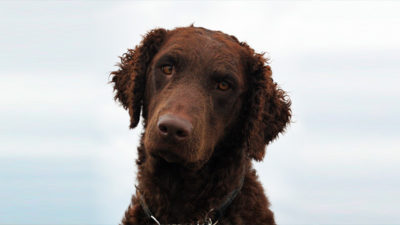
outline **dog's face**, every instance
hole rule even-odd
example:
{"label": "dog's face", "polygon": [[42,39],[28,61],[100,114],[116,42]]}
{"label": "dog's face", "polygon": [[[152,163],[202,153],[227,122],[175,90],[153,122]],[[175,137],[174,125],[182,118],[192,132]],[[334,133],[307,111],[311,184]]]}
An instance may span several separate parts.
{"label": "dog's face", "polygon": [[148,120],[144,140],[145,149],[152,156],[159,156],[169,162],[177,162],[185,164],[191,164],[207,161],[218,142],[222,140],[228,129],[237,121],[238,115],[242,107],[243,97],[247,87],[246,83],[244,63],[240,46],[237,42],[222,34],[203,31],[189,30],[172,33],[154,56],[146,71],[146,89],[144,101],[144,105]]}
{"label": "dog's face", "polygon": [[[132,129],[138,124],[141,110],[144,120],[145,130],[143,142],[146,158],[161,159],[171,163],[176,163],[198,167],[205,163],[211,156],[216,146],[224,142],[234,142],[245,150],[248,157],[257,160],[262,160],[265,153],[265,146],[277,136],[283,130],[290,119],[290,100],[285,98],[285,92],[278,88],[277,84],[272,80],[270,67],[265,65],[266,61],[262,54],[257,54],[245,43],[240,43],[235,37],[219,32],[196,27],[184,27],[169,31],[162,29],[154,29],[146,35],[141,44],[134,49],[130,49],[121,58],[120,69],[111,73],[116,92],[115,96],[130,113]],[[232,132],[236,133],[228,140],[227,135]]]}

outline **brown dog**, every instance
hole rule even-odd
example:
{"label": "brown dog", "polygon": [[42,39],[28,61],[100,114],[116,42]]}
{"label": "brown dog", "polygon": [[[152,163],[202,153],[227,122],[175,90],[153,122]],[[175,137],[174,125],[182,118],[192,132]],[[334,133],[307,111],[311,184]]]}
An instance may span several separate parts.
{"label": "brown dog", "polygon": [[290,101],[282,90],[272,80],[270,68],[262,54],[257,54],[246,43],[240,42],[234,37],[220,32],[192,26],[172,30],[156,29],[147,34],[141,44],[134,49],[130,49],[121,58],[120,69],[111,73],[116,93],[115,97],[129,112],[131,120],[130,128],[137,127],[142,109],[144,131],[138,151],[138,187],[130,206],[126,212],[123,224],[213,224],[275,224],[273,214],[269,209],[269,204],[262,187],[252,166],[252,159],[259,161],[263,159],[266,145],[274,139],[283,131],[291,116]]}

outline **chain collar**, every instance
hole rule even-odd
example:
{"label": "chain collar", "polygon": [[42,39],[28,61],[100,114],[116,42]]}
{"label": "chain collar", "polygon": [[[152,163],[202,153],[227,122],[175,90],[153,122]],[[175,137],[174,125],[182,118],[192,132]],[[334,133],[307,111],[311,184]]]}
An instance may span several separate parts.
{"label": "chain collar", "polygon": [[[229,193],[227,196],[226,200],[221,204],[219,208],[215,209],[211,209],[206,215],[204,220],[201,224],[199,220],[196,224],[162,224],[165,225],[217,225],[220,219],[222,218],[225,211],[232,202],[236,197],[242,188],[244,181],[245,176],[245,172],[243,172],[241,180],[238,188]],[[154,221],[157,225],[161,225],[161,224],[151,212],[146,203],[138,187],[136,185],[137,194],[141,206],[148,218],[149,218]],[[214,220],[211,218],[213,216]]]}

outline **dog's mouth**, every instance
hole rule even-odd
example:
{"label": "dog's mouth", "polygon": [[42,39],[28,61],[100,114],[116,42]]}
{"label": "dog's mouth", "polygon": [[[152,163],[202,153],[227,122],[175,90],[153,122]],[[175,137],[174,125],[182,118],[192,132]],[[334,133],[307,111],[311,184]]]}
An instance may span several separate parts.
{"label": "dog's mouth", "polygon": [[172,165],[177,166],[182,169],[193,171],[196,171],[200,169],[204,166],[205,162],[206,161],[191,162],[187,162],[182,158],[179,156],[173,153],[166,151],[160,151],[156,153],[151,153],[150,156],[157,161],[165,165]]}
{"label": "dog's mouth", "polygon": [[160,150],[156,151],[152,151],[150,155],[154,158],[160,160],[166,161],[168,163],[182,163],[183,161],[183,159],[181,157],[174,153],[170,151],[166,150]]}

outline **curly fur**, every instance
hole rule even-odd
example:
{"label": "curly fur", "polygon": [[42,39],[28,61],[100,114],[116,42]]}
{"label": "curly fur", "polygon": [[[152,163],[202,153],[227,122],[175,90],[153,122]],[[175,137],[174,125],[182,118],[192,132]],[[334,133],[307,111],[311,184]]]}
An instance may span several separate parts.
{"label": "curly fur", "polygon": [[[283,90],[273,81],[271,69],[263,55],[257,53],[244,42],[240,42],[233,36],[227,35],[219,31],[211,31],[203,28],[191,26],[172,30],[158,29],[150,31],[135,49],[129,49],[121,58],[118,70],[111,73],[115,93],[115,97],[130,114],[130,128],[136,127],[139,121],[141,109],[145,131],[142,136],[141,144],[138,148],[138,188],[156,218],[162,223],[194,223],[203,219],[210,209],[217,207],[223,202],[227,195],[239,185],[242,171],[246,171],[243,187],[241,191],[228,208],[224,216],[217,224],[275,224],[273,214],[269,208],[269,204],[262,187],[252,166],[252,159],[260,161],[264,158],[266,145],[276,138],[279,133],[283,132],[291,117],[290,101]],[[144,138],[153,126],[147,121],[155,118],[154,112],[149,112],[150,99],[146,97],[151,90],[146,90],[149,80],[148,75],[153,58],[167,42],[177,38],[177,34],[186,37],[198,35],[211,35],[216,40],[240,52],[240,61],[245,72],[244,79],[248,88],[244,94],[244,100],[240,108],[239,114],[230,125],[226,125],[223,133],[217,143],[201,165],[194,168],[188,168],[182,165],[158,160],[148,154]],[[139,203],[138,196],[134,195],[122,223],[128,225],[139,224],[155,224],[145,214]],[[158,101],[151,104],[160,104]]]}

